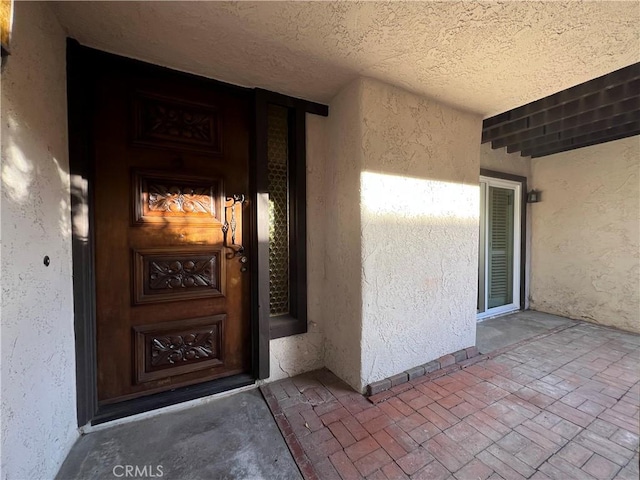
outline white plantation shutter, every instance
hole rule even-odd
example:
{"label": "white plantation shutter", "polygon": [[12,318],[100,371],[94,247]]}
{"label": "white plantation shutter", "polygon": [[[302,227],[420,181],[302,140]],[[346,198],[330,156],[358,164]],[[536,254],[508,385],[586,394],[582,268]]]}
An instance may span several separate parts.
{"label": "white plantation shutter", "polygon": [[513,214],[514,194],[513,190],[489,186],[488,250],[489,275],[488,296],[488,308],[509,304],[513,302],[513,241],[514,235]]}

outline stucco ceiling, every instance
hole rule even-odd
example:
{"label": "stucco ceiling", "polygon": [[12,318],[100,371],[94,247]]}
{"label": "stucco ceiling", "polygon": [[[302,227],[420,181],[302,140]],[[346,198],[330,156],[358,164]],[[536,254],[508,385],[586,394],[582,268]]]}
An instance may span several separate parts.
{"label": "stucco ceiling", "polygon": [[52,2],[57,16],[70,35],[86,45],[244,86],[256,86],[316,101],[327,102],[346,84],[359,75],[372,77],[486,116],[502,112],[640,61],[640,3],[636,2],[427,2],[421,3],[321,2],[88,2]]}

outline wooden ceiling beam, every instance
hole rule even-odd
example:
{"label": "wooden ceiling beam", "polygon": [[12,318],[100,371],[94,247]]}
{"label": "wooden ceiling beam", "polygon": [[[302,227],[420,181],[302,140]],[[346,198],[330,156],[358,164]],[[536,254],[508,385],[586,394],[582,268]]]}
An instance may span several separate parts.
{"label": "wooden ceiling beam", "polygon": [[543,125],[521,131],[492,140],[492,148],[496,149],[534,139],[540,137],[559,133],[574,128],[579,127],[625,114],[640,111],[640,96],[637,94],[618,103],[606,105],[595,109],[586,111],[569,117],[561,118]]}
{"label": "wooden ceiling beam", "polygon": [[[593,92],[591,94],[570,102],[563,103],[531,115],[501,125],[496,127],[488,128],[483,123],[482,144],[491,141],[493,148],[500,148],[492,143],[512,135],[542,127],[568,117],[574,116],[601,109],[606,106],[623,104],[628,100],[637,99],[640,91],[640,77],[628,82],[599,91]],[[547,131],[542,134],[550,133]]]}
{"label": "wooden ceiling beam", "polygon": [[631,136],[640,134],[640,121],[608,129],[597,134],[589,134],[562,141],[551,143],[539,148],[533,148],[529,150],[522,150],[521,156],[530,156],[533,158],[537,158],[550,155],[561,152],[598,144]]}
{"label": "wooden ceiling beam", "polygon": [[549,134],[553,133],[557,134],[558,132],[553,132],[547,133],[545,126],[537,127],[536,128],[521,132],[497,139],[491,142],[492,148],[495,149],[502,148],[506,146],[513,145],[520,143],[524,141],[530,140],[542,137]]}
{"label": "wooden ceiling beam", "polygon": [[495,116],[489,118],[484,121],[484,127],[488,129],[503,125],[554,107],[560,105],[586,97],[597,91],[601,91],[615,86],[629,82],[631,80],[640,78],[640,64],[637,63],[592,80],[583,83],[567,89],[563,91]]}
{"label": "wooden ceiling beam", "polygon": [[525,150],[535,149],[539,149],[545,145],[559,141],[568,140],[577,137],[589,134],[593,134],[618,126],[627,125],[627,124],[640,121],[640,111],[634,111],[625,113],[591,123],[576,127],[566,129],[559,132],[537,137],[507,145],[507,152],[512,153]]}

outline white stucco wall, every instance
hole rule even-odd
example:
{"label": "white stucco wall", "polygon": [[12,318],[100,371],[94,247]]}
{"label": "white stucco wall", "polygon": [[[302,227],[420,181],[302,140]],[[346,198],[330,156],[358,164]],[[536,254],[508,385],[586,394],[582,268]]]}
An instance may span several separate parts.
{"label": "white stucco wall", "polygon": [[[73,319],[66,95],[65,34],[48,6],[42,3],[16,2],[11,55],[1,74],[2,159],[1,232],[2,236],[1,387],[2,446],[1,477],[5,479],[38,479],[53,478],[77,436],[75,393],[75,360]],[[46,254],[52,259],[49,267],[44,267],[43,258]]]}
{"label": "white stucco wall", "polygon": [[481,119],[375,80],[359,78],[343,89],[330,103],[326,183],[326,244],[324,325],[326,342],[325,365],[359,391],[373,382],[455,351],[475,344],[475,310],[477,290],[478,200],[479,150]]}
{"label": "white stucco wall", "polygon": [[330,102],[327,128],[328,140],[325,179],[325,231],[317,233],[326,236],[324,305],[325,351],[325,366],[356,389],[360,388],[362,320],[361,263],[361,236],[359,198],[360,192],[359,185],[363,154],[362,139],[362,98],[364,82],[360,78],[347,86]]}
{"label": "white stucco wall", "polygon": [[324,367],[324,344],[323,323],[324,297],[325,223],[326,195],[324,183],[327,141],[326,128],[328,118],[307,114],[306,119],[307,131],[306,156],[307,170],[307,299],[308,333],[277,339],[270,341],[270,375],[268,382]]}
{"label": "white stucco wall", "polygon": [[532,205],[532,258],[531,307],[537,310],[594,322],[640,333],[640,137],[637,136],[532,160],[533,187],[542,191],[542,202]]}
{"label": "white stucco wall", "polygon": [[360,176],[361,249],[362,269],[362,363],[360,387],[460,349],[475,345],[479,211],[479,191],[478,182],[481,117],[460,111],[374,80],[365,79],[363,83],[361,144],[363,152]]}
{"label": "white stucco wall", "polygon": [[310,333],[271,341],[271,380],[325,366],[360,391],[372,382],[432,360],[440,356],[475,344],[475,313],[477,294],[478,196],[479,151],[481,116],[462,112],[375,80],[360,78],[348,85],[331,101],[329,118],[308,116],[307,149],[309,304]]}
{"label": "white stucco wall", "polygon": [[[531,166],[532,162],[530,157],[524,157],[520,156],[520,152],[508,153],[506,147],[497,149],[492,149],[490,143],[483,143],[480,149],[480,168],[498,172],[521,176],[527,178],[527,189],[531,190]],[[526,236],[525,240],[526,244],[525,261],[525,309],[530,308],[530,301],[531,255],[531,209],[532,205],[527,204],[526,209]]]}

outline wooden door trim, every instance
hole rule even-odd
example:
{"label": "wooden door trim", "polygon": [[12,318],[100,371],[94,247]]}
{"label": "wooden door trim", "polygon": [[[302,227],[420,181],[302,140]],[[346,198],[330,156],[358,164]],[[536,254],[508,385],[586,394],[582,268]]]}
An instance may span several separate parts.
{"label": "wooden door trim", "polygon": [[520,215],[521,219],[520,224],[520,295],[520,310],[525,310],[525,296],[526,290],[525,286],[526,278],[526,227],[527,219],[526,212],[527,204],[526,200],[527,196],[527,179],[526,177],[480,168],[480,176],[489,177],[517,182],[521,184],[521,210]]}
{"label": "wooden door trim", "polygon": [[90,419],[92,426],[121,418],[188,401],[253,384],[256,380],[253,374],[244,373],[173,390],[106,405],[101,405]]}
{"label": "wooden door trim", "polygon": [[[254,383],[261,373],[269,370],[269,345],[262,343],[259,351],[254,348],[254,338],[270,334],[256,329],[257,322],[251,317],[251,370],[249,374],[239,374],[225,378],[109,405],[99,406],[97,391],[97,366],[95,282],[94,217],[93,191],[95,179],[92,163],[92,150],[91,119],[93,107],[91,91],[95,73],[106,69],[141,70],[162,76],[169,75],[193,80],[234,95],[243,95],[251,99],[252,90],[224,83],[107,53],[80,45],[75,39],[67,39],[67,85],[69,154],[71,186],[74,316],[76,355],[76,374],[77,418],[79,426],[104,422]],[[257,292],[252,288],[250,303],[256,303]]]}
{"label": "wooden door trim", "polygon": [[[269,297],[268,250],[268,217],[266,197],[259,189],[262,169],[266,169],[266,159],[261,156],[266,150],[266,115],[262,115],[265,99],[296,110],[296,154],[304,156],[305,140],[304,115],[308,113],[328,116],[328,106],[260,89],[249,89],[131,59],[83,46],[75,39],[67,38],[67,89],[69,156],[71,184],[72,238],[77,414],[78,425],[83,426],[90,422],[96,424],[248,385],[269,376],[269,342],[272,336],[268,312]],[[91,123],[92,110],[91,87],[95,72],[105,69],[144,70],[162,76],[170,75],[193,80],[234,95],[245,95],[252,98],[255,106],[253,128],[250,134],[249,189],[248,196],[251,203],[249,222],[253,236],[250,267],[251,277],[250,317],[251,339],[251,373],[235,375],[225,378],[109,405],[98,406],[95,282],[94,222],[92,146]],[[300,195],[299,201],[302,212],[306,212],[306,200]],[[303,325],[295,325],[288,334],[300,333]],[[303,237],[296,240],[305,249],[307,240]],[[300,250],[299,261],[306,260],[306,251]],[[304,279],[304,297],[306,305],[306,279]]]}
{"label": "wooden door trim", "polygon": [[90,71],[84,63],[85,51],[76,40],[67,39],[67,91],[68,113],[69,163],[71,189],[72,259],[76,364],[77,426],[86,425],[95,415],[98,409],[97,378],[97,366],[94,241],[93,168],[90,158],[91,147],[89,90],[88,75]]}

